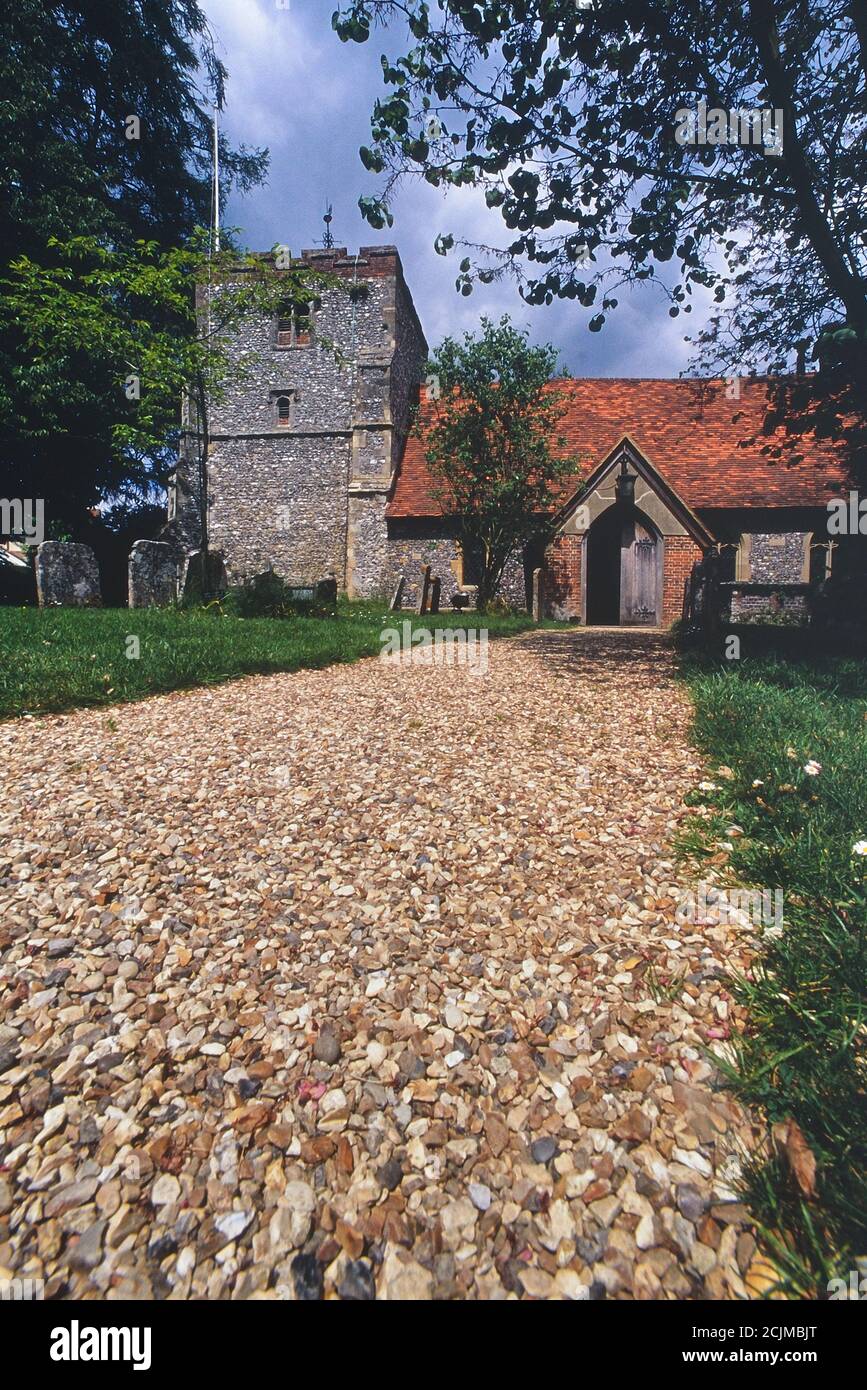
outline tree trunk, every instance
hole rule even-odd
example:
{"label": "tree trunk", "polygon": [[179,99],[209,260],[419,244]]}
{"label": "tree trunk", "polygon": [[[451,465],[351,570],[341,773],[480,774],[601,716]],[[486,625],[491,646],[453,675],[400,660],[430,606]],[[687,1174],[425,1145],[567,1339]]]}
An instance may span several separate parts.
{"label": "tree trunk", "polygon": [[814,177],[808,158],[798,137],[793,93],[789,75],[780,56],[778,29],[772,0],[749,0],[750,26],[758,48],[761,66],[771,105],[783,112],[783,132],[782,159],[788,171],[805,231],[824,271],[831,288],[845,306],[848,323],[860,331],[867,327],[867,301],[864,284],[850,272],[843,253],[823,215],[815,194]]}

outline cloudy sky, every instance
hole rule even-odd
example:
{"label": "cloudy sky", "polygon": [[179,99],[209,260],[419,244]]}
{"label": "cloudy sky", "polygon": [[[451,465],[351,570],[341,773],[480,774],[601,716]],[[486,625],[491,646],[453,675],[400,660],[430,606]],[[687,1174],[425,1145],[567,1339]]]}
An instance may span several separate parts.
{"label": "cloudy sky", "polygon": [[[329,22],[338,0],[203,0],[217,45],[230,74],[223,126],[232,143],[268,147],[272,158],[268,182],[245,196],[231,198],[225,216],[251,249],[267,249],[279,242],[297,250],[320,242],[325,204],[333,203],[336,242],[354,252],[362,244],[394,242],[399,248],[407,279],[431,347],[446,334],[475,329],[482,313],[495,317],[508,310],[517,324],[529,326],[534,341],[550,341],[561,349],[561,363],[575,376],[675,376],[687,366],[690,351],[660,292],[649,288],[618,294],[619,306],[598,335],[587,330],[590,313],[567,301],[536,308],[524,305],[512,283],[476,287],[468,299],[455,292],[456,259],[436,256],[432,242],[439,231],[497,244],[507,236],[497,212],[487,209],[479,190],[452,190],[446,195],[419,181],[405,184],[393,207],[394,227],[378,233],[361,219],[358,196],[376,191],[378,180],[361,166],[357,149],[370,140],[370,115],[375,98],[385,91],[379,59],[384,50],[395,56],[408,50],[402,32],[375,31],[367,45],[341,44]],[[700,327],[693,313],[692,332]]]}

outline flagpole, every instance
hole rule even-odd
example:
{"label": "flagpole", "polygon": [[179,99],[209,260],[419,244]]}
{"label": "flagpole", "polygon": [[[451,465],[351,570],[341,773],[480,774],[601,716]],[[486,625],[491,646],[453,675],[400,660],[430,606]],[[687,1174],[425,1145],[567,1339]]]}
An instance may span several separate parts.
{"label": "flagpole", "polygon": [[215,249],[218,253],[220,249],[220,212],[219,189],[219,157],[218,134],[218,107],[215,103],[214,110],[214,206],[215,228]]}

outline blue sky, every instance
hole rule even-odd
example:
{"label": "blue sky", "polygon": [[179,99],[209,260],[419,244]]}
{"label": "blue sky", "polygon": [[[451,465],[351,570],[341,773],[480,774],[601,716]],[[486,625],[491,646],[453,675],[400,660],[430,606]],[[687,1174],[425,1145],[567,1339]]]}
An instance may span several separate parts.
{"label": "blue sky", "polygon": [[[443,192],[419,181],[405,184],[393,205],[394,227],[377,233],[361,218],[358,197],[376,191],[379,179],[363,170],[357,150],[370,139],[369,118],[375,98],[384,92],[379,54],[406,52],[402,32],[375,31],[367,45],[342,44],[330,27],[336,0],[203,0],[219,52],[230,72],[223,126],[231,142],[269,147],[272,162],[267,184],[242,197],[231,197],[224,216],[253,250],[283,243],[294,251],[317,244],[323,234],[322,217],[328,200],[334,207],[333,229],[337,242],[354,252],[360,244],[396,243],[429,344],[433,347],[444,335],[475,329],[482,313],[496,318],[505,311],[538,342],[551,341],[561,350],[561,363],[575,376],[677,376],[687,365],[691,350],[683,341],[683,321],[673,321],[661,292],[650,288],[618,292],[619,306],[598,335],[587,330],[590,313],[567,301],[540,307],[525,306],[511,282],[476,287],[468,299],[454,289],[458,260],[435,255],[433,238],[445,230],[476,241],[502,244],[507,236],[497,212],[486,208],[481,191],[466,189]],[[693,313],[691,332],[701,326]]]}

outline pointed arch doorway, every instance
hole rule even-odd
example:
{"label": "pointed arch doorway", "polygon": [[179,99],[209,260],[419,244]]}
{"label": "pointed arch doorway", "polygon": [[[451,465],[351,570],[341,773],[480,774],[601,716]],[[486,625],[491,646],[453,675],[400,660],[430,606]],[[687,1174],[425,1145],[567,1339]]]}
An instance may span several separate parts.
{"label": "pointed arch doorway", "polygon": [[660,624],[662,608],[663,538],[649,518],[634,505],[618,502],[605,510],[590,526],[585,539],[585,565],[586,621],[588,625],[627,625],[656,626]]}

